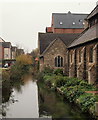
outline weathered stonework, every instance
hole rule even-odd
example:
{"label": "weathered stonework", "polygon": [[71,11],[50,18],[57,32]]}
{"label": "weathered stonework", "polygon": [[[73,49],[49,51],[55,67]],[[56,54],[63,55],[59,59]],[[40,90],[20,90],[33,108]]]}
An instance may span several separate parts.
{"label": "weathered stonework", "polygon": [[[44,67],[45,66],[49,66],[54,69],[57,69],[61,67],[59,67],[60,66],[56,67],[55,62],[55,57],[60,56],[63,58],[63,65],[61,68],[63,69],[67,76],[68,75],[70,77],[75,77],[88,81],[88,83],[93,84],[96,82],[98,82],[98,4],[94,9],[87,17],[85,23],[85,29],[83,32],[79,29],[60,29],[56,28],[52,29],[52,27],[47,29],[48,31],[46,32],[52,32],[51,34],[47,33],[45,35],[41,34],[39,36],[40,40],[39,38],[40,62],[40,69],[41,71]],[[79,35],[73,39],[73,38],[76,33],[82,33]],[[61,33],[65,33],[64,34],[62,38]],[[57,36],[57,33],[60,33],[59,36]],[[52,24],[53,26],[53,22],[52,20]],[[54,39],[57,38],[56,40]]]}
{"label": "weathered stonework", "polygon": [[55,66],[55,57],[60,56],[63,58],[63,67],[59,67],[60,68],[62,68],[65,72],[67,68],[66,67],[67,62],[66,64],[67,60],[66,62],[66,54],[67,50],[65,45],[62,40],[58,39],[57,39],[54,41],[53,42],[46,51],[47,52],[43,53],[43,56],[40,60],[40,68],[42,71],[43,67],[48,66],[54,69],[58,69],[58,67],[56,67]]}
{"label": "weathered stonework", "polygon": [[[88,80],[89,83],[92,84],[96,81],[97,81],[98,69],[98,44],[97,46],[98,42],[95,43],[87,44],[86,44],[83,46],[79,47],[69,50],[69,57],[72,53],[73,56],[73,60],[72,61],[74,62],[70,62],[69,72],[69,76],[71,77],[75,77],[75,74],[77,78],[82,79]],[[93,60],[94,61],[90,62],[89,58],[90,60],[90,48],[93,47]],[[79,51],[81,51],[81,61],[79,61],[79,55],[80,55]],[[68,58],[71,59],[71,57]],[[76,59],[75,57],[76,55]],[[69,61],[71,61],[70,59]],[[74,52],[75,51],[77,52]]]}

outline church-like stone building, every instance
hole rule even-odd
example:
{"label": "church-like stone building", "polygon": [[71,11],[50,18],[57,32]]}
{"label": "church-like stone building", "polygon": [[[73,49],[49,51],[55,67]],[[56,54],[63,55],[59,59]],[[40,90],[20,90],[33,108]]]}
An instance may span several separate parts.
{"label": "church-like stone building", "polygon": [[65,73],[65,70],[67,74],[68,69],[67,64],[68,66],[68,53],[67,55],[68,51],[67,48],[74,39],[78,37],[78,35],[81,35],[79,34],[60,34],[54,33],[56,34],[50,33],[39,33],[39,44],[40,60],[40,70],[41,70],[46,66],[48,66],[54,69],[62,68],[64,71]]}
{"label": "church-like stone building", "polygon": [[78,38],[74,40],[68,48],[69,60],[69,76],[72,77],[77,77],[79,78],[88,80],[89,83],[94,83],[96,80],[98,83],[98,4],[93,11],[88,15],[86,19],[88,23],[88,27],[84,30]]}
{"label": "church-like stone building", "polygon": [[[38,43],[39,47],[40,59],[40,70],[41,70],[46,66],[48,66],[54,69],[62,68],[64,70],[65,74],[69,76],[70,77],[78,77],[79,79],[83,79],[88,80],[88,82],[92,84],[96,81],[98,82],[98,32],[98,4],[94,9],[86,18],[86,26],[87,26],[82,33],[39,33]],[[75,21],[74,23],[76,24]]]}

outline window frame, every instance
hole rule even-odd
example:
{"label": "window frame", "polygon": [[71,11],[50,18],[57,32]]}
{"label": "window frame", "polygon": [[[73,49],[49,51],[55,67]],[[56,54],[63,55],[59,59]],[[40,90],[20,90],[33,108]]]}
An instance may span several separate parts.
{"label": "window frame", "polygon": [[80,49],[78,53],[78,57],[79,56],[78,58],[80,64],[82,61],[82,50]]}
{"label": "window frame", "polygon": [[93,60],[94,54],[93,47],[92,45],[89,49],[89,63],[93,63],[95,61]]}

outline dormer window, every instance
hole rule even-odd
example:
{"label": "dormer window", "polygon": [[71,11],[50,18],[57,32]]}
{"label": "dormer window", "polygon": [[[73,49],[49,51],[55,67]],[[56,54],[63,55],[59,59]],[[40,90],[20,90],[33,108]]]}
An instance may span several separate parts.
{"label": "dormer window", "polygon": [[85,25],[85,22],[83,22],[83,25]]}
{"label": "dormer window", "polygon": [[60,25],[64,24],[62,23],[64,22],[59,22]]}
{"label": "dormer window", "polygon": [[71,23],[74,25],[75,25],[75,22]]}
{"label": "dormer window", "polygon": [[80,19],[79,22],[82,22],[82,19]]}

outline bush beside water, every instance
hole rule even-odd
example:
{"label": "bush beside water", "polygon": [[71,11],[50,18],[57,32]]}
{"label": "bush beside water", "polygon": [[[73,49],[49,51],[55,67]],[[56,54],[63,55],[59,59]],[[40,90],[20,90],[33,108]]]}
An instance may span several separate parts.
{"label": "bush beside water", "polygon": [[12,88],[13,86],[19,90],[20,89],[20,85],[23,85],[24,84],[23,80],[26,74],[30,73],[31,71],[32,73],[32,58],[30,56],[26,55],[21,55],[17,57],[16,61],[17,62],[8,69],[3,69],[2,74],[2,100],[3,98],[2,102],[7,102],[9,99],[9,97],[12,91]]}
{"label": "bush beside water", "polygon": [[84,112],[88,112],[86,111],[92,110],[94,113],[94,106],[96,101],[98,101],[98,97],[96,94],[96,96],[90,93],[86,93],[85,91],[97,91],[98,89],[93,85],[88,84],[86,81],[77,79],[78,78],[71,78],[64,76],[60,69],[58,70],[56,70],[54,71],[49,68],[44,68],[46,69],[39,74],[41,76],[39,76],[48,87],[56,89],[58,88],[63,94],[63,96],[67,98],[70,102],[73,102],[78,103],[81,108],[81,110]]}

